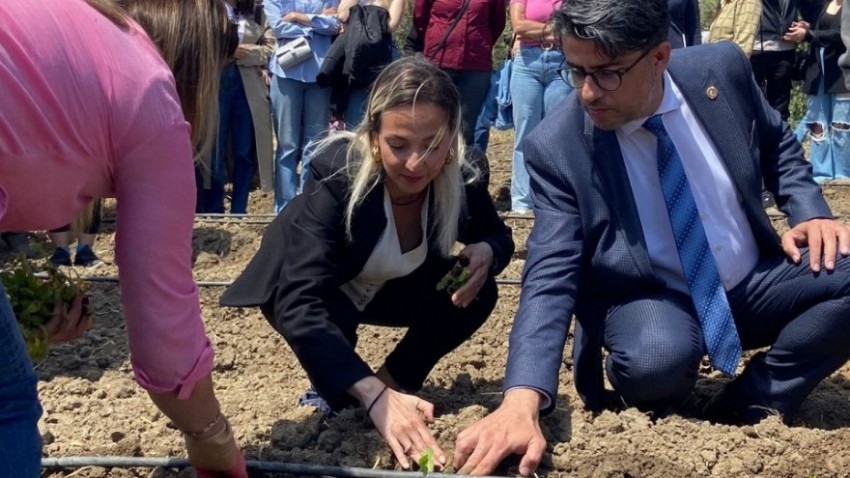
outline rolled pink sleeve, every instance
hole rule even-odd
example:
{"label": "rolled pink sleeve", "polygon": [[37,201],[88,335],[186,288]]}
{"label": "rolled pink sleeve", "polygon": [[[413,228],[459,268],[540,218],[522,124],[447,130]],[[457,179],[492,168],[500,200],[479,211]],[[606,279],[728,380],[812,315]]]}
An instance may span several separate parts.
{"label": "rolled pink sleeve", "polygon": [[127,323],[131,360],[138,383],[147,390],[154,392],[177,391],[180,398],[187,398],[198,380],[211,373],[214,355],[200,316],[199,293],[193,278],[191,265],[193,224],[196,197],[192,150],[189,137],[189,125],[183,120],[169,126],[116,161],[115,188],[117,207],[116,261],[119,268],[122,301]]}

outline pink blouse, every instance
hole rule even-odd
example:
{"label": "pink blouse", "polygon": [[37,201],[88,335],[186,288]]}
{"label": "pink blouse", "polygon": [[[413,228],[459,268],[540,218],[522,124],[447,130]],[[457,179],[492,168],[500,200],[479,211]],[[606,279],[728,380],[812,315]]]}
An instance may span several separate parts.
{"label": "pink blouse", "polygon": [[543,23],[548,23],[553,12],[561,6],[562,0],[511,0],[509,4],[520,4],[525,5],[525,15],[527,20]]}
{"label": "pink blouse", "polygon": [[121,296],[128,329],[131,358],[137,382],[152,392],[178,391],[182,398],[188,397],[196,381],[210,373],[214,356],[200,317],[199,299],[191,268],[193,216],[196,198],[190,128],[183,116],[172,74],[155,46],[136,23],[125,32],[80,0],[0,0],[0,153],[0,230],[44,230],[66,225],[94,197],[117,197],[116,263],[119,267]]}

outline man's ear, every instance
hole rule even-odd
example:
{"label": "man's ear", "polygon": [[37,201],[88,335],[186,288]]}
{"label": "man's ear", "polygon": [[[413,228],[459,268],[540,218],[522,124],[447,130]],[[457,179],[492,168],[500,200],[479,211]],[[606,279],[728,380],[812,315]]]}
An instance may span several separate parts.
{"label": "man's ear", "polygon": [[653,64],[659,72],[665,70],[669,62],[672,50],[672,45],[667,41],[665,41],[655,47],[654,51],[649,54],[653,60]]}

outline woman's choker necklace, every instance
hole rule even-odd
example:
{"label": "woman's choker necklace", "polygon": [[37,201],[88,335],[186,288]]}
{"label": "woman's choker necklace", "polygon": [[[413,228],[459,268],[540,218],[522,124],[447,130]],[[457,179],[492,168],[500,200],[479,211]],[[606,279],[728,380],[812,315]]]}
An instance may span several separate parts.
{"label": "woman's choker necklace", "polygon": [[425,196],[427,192],[427,188],[422,191],[422,192],[418,194],[412,199],[404,201],[398,201],[390,198],[391,204],[395,206],[406,206],[411,205],[421,200]]}

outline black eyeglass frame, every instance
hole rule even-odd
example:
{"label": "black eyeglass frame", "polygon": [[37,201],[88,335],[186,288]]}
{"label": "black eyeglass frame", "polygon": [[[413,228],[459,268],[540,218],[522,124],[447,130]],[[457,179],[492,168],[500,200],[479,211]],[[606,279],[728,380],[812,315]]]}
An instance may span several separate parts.
{"label": "black eyeglass frame", "polygon": [[[623,77],[631,70],[652,51],[654,47],[645,50],[631,65],[622,70],[600,69],[592,72],[588,72],[581,68],[573,67],[558,68],[557,72],[560,78],[569,85],[576,89],[582,88],[588,77],[592,78],[597,87],[604,91],[611,92],[618,90],[622,85]],[[609,89],[601,84],[598,77],[599,74],[610,75],[616,75],[617,79],[617,86]],[[576,82],[573,76],[575,73],[579,74],[583,77],[580,82]]]}

